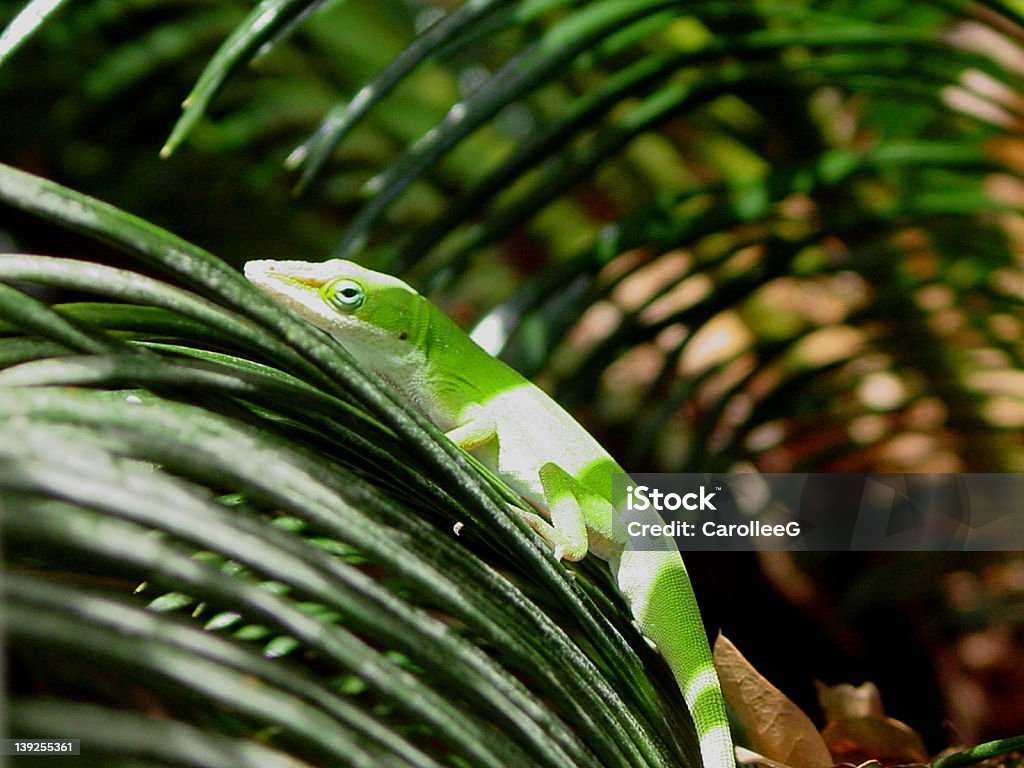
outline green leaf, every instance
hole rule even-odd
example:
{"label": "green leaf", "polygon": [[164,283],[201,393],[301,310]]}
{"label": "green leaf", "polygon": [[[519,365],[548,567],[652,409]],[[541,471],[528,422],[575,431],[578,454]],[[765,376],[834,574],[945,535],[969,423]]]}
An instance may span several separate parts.
{"label": "green leaf", "polygon": [[50,15],[59,11],[65,0],[32,0],[10,21],[0,34],[0,67],[22,45],[34,34]]}

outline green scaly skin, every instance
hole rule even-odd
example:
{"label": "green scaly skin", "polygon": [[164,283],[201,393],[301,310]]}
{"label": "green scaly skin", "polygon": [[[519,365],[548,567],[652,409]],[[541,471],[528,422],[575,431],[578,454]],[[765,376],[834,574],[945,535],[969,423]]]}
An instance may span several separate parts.
{"label": "green scaly skin", "polygon": [[[479,347],[439,309],[400,280],[341,259],[320,263],[265,260],[246,263],[245,274],[258,288],[340,341],[356,359],[413,404],[455,443],[472,454],[538,510],[539,514],[522,512],[525,520],[551,547],[556,557],[576,561],[591,552],[607,561],[639,627],[667,660],[695,722],[705,768],[734,768],[734,754],[722,694],[693,591],[683,561],[669,538],[664,551],[639,551],[626,548],[628,538],[613,505],[612,478],[626,474],[588,432],[541,390]],[[660,523],[654,511],[645,522]]]}

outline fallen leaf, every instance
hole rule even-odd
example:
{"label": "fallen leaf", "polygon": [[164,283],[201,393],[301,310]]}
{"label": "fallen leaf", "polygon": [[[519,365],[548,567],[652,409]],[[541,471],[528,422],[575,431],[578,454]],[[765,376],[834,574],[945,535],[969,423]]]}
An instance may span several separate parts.
{"label": "fallen leaf", "polygon": [[832,686],[827,686],[816,680],[819,704],[825,716],[827,722],[850,718],[885,717],[880,693],[876,685],[869,681],[858,687],[845,683]]}
{"label": "fallen leaf", "polygon": [[869,760],[880,762],[884,765],[900,765],[929,762],[929,755],[919,735],[911,728],[900,721],[885,716],[880,694],[876,686],[870,682],[858,687],[845,684],[830,687],[817,682],[819,700],[828,722],[821,735],[836,762],[862,763]]}
{"label": "fallen leaf", "polygon": [[739,765],[759,765],[768,768],[792,768],[784,763],[771,759],[751,750],[741,747],[735,747],[736,760]]}
{"label": "fallen leaf", "polygon": [[813,723],[794,703],[752,667],[731,642],[720,635],[715,644],[714,655],[724,695],[750,742],[750,747],[769,760],[768,764],[780,763],[796,768],[831,768],[833,761],[829,751]]}

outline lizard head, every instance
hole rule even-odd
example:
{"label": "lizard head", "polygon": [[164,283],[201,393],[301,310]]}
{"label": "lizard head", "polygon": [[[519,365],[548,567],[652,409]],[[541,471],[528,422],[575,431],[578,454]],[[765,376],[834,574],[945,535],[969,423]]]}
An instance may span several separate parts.
{"label": "lizard head", "polygon": [[323,262],[261,260],[248,262],[244,269],[246,278],[265,293],[337,339],[359,360],[373,368],[381,368],[376,363],[406,358],[422,350],[429,325],[429,304],[413,289],[395,277],[371,270],[347,260],[336,259]]}

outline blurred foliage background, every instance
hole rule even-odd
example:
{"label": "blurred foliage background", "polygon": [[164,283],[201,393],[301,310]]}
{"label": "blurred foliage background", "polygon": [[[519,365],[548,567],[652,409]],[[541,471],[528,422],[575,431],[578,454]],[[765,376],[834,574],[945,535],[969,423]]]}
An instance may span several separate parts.
{"label": "blurred foliage background", "polygon": [[[17,19],[0,40],[0,161],[110,203],[209,251],[237,268],[249,258],[350,258],[403,275],[441,304],[485,346],[546,387],[633,471],[910,471],[1007,472],[1024,470],[1022,127],[1024,43],[1021,9],[1010,2],[761,2],[633,0],[320,1],[91,0],[77,3],[0,2],[0,24]],[[1020,648],[1024,561],[1012,555],[843,556],[824,553],[804,558],[688,557],[711,627],[721,626],[766,675],[813,712],[812,680],[876,680],[892,713],[924,733],[932,747],[1024,731],[1024,659]],[[12,181],[0,213],[0,237],[11,251],[69,256],[145,272],[223,304],[229,294],[187,270],[177,272],[174,251],[141,268],[138,244],[81,217]],[[48,304],[78,302],[62,313],[81,328],[143,346],[175,366],[181,358],[156,342],[240,356],[239,342],[162,319],[158,328],[88,310],[93,285],[19,267],[4,275]],[[286,437],[391,491],[403,487],[341,439],[297,430]],[[288,420],[265,402],[236,412],[164,378],[155,393],[275,430]],[[8,305],[5,366],[54,355],[53,348],[13,346],[38,337]],[[324,387],[270,348],[250,358]],[[401,461],[432,481],[438,470],[394,448]],[[524,562],[503,560],[499,541],[490,555],[514,575]],[[230,311],[246,313],[251,299],[238,292]],[[230,494],[236,486],[206,478],[204,487]],[[48,689],[36,668],[21,685]],[[25,561],[45,570],[55,565],[37,553]],[[117,385],[147,386],[137,371]]]}

